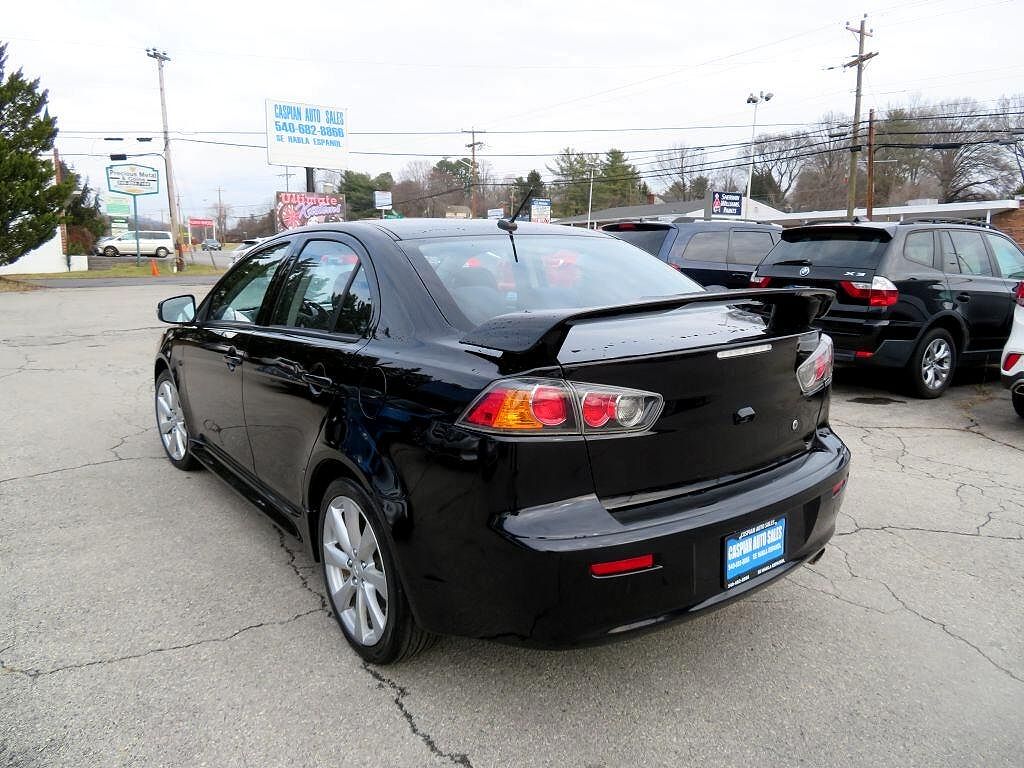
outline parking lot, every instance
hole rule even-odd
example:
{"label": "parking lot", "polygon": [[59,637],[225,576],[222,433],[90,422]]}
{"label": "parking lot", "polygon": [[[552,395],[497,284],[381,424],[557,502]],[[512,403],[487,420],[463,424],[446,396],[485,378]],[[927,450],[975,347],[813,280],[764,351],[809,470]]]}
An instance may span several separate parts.
{"label": "parking lot", "polygon": [[165,460],[152,422],[152,359],[161,328],[153,312],[158,298],[207,287],[154,286],[93,287],[0,294],[0,757],[1,766],[162,765],[560,766],[693,765],[1020,766],[1024,725],[1024,428],[991,371],[961,379],[941,401],[916,401],[861,377],[841,374],[833,392],[832,423],[853,451],[853,467],[839,530],[821,562],[708,616],[617,644],[563,652],[544,652],[451,638],[409,662],[384,669],[362,664],[348,648],[325,606],[319,571],[301,550],[209,472],[179,473]]}

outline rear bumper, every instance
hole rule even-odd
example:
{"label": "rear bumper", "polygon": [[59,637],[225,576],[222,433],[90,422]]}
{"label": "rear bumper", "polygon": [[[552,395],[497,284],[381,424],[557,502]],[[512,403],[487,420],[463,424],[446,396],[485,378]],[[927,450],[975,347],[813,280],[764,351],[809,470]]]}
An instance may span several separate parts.
{"label": "rear bumper", "polygon": [[1024,392],[1024,371],[1022,371],[1012,374],[1001,372],[1001,381],[1004,387],[1014,392]]}
{"label": "rear bumper", "polygon": [[915,341],[903,340],[881,340],[873,343],[868,343],[854,347],[840,347],[836,341],[835,356],[836,365],[881,368],[903,368],[908,364],[913,353],[915,345]]}
{"label": "rear bumper", "polygon": [[[826,426],[816,431],[811,450],[772,469],[723,486],[610,514],[593,494],[499,516],[492,522],[488,547],[495,548],[484,573],[465,573],[457,589],[447,590],[435,579],[427,590],[412,588],[409,595],[423,627],[439,633],[475,636],[543,647],[563,647],[609,640],[629,632],[650,629],[712,609],[766,585],[819,554],[834,533],[836,516],[841,502],[849,465],[849,450]],[[729,536],[780,515],[786,518],[784,563],[729,590],[724,587],[724,540]],[[636,557],[652,553],[656,567],[637,573],[600,578],[590,575],[590,564]]]}

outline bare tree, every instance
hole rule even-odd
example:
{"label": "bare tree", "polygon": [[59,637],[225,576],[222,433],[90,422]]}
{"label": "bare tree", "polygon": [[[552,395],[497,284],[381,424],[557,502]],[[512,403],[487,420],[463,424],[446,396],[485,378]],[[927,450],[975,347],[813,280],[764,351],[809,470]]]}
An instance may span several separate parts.
{"label": "bare tree", "polygon": [[993,121],[993,127],[997,132],[996,136],[1013,166],[1015,166],[1018,173],[1009,185],[1006,193],[1024,192],[1024,94],[1018,94],[1000,99],[997,110],[999,114]]}
{"label": "bare tree", "polygon": [[844,115],[829,113],[808,133],[803,165],[793,186],[790,203],[794,211],[839,208],[846,202],[850,131],[850,119]]}

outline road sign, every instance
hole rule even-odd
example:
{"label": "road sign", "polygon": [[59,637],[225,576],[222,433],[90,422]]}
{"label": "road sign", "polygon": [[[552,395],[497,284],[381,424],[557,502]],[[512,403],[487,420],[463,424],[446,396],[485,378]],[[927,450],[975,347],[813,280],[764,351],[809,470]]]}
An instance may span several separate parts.
{"label": "road sign", "polygon": [[550,223],[551,219],[551,199],[534,198],[531,202],[531,206],[530,221],[540,223]]}
{"label": "road sign", "polygon": [[374,205],[375,209],[388,210],[392,209],[392,193],[389,191],[374,191]]}
{"label": "road sign", "polygon": [[118,192],[135,197],[159,193],[159,172],[155,168],[133,164],[109,165],[106,169],[108,188],[111,192]]}
{"label": "road sign", "polygon": [[384,214],[384,219],[400,219],[405,218],[403,214],[393,211]]}
{"label": "road sign", "polygon": [[268,164],[341,170],[347,168],[348,140],[347,109],[331,106],[312,105],[281,100],[266,99],[266,135],[268,159]]}
{"label": "road sign", "polygon": [[724,192],[712,191],[711,196],[711,215],[742,216],[743,202],[743,194],[736,192]]}
{"label": "road sign", "polygon": [[487,209],[487,219],[501,219],[504,215],[504,209],[502,208]]}
{"label": "road sign", "polygon": [[130,197],[124,195],[112,193],[104,197],[104,212],[109,216],[126,216],[130,215],[132,210]]}

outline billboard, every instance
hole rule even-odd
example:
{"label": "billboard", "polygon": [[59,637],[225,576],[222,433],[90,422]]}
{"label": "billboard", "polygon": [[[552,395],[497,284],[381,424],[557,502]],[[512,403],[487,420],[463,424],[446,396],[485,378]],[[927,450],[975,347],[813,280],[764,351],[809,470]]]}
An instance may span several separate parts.
{"label": "billboard", "polygon": [[501,219],[504,215],[504,209],[502,208],[487,209],[487,219]]}
{"label": "billboard", "polygon": [[155,194],[159,193],[159,172],[155,168],[133,164],[107,166],[106,172],[109,191],[135,196]]}
{"label": "billboard", "polygon": [[190,227],[211,227],[215,224],[212,218],[202,218],[190,217],[188,221]]}
{"label": "billboard", "polygon": [[341,170],[347,168],[348,136],[347,109],[332,106],[312,105],[279,100],[266,99],[266,135],[268,159],[268,164]]}
{"label": "billboard", "polygon": [[551,223],[551,199],[534,198],[531,203],[530,221],[538,223]]}
{"label": "billboard", "polygon": [[307,193],[303,192],[280,192],[276,193],[275,213],[276,231],[280,232],[309,224],[345,221],[346,211],[344,195]]}
{"label": "billboard", "polygon": [[374,191],[374,207],[377,209],[381,209],[390,210],[392,207],[392,193],[389,191]]}
{"label": "billboard", "polygon": [[736,192],[727,192],[711,191],[711,215],[717,215],[738,216],[742,216],[743,198],[743,194]]}

